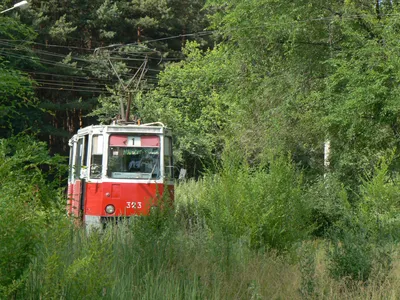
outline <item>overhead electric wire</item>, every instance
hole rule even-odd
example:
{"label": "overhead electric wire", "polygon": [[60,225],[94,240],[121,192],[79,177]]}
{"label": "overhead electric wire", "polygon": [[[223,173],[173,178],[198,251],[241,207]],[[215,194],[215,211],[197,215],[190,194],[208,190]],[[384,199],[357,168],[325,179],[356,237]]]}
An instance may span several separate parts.
{"label": "overhead electric wire", "polygon": [[48,84],[44,85],[37,86],[34,88],[40,88],[47,87],[63,89],[75,90],[80,91],[86,91],[104,93],[109,93],[109,91],[101,89],[89,88],[82,87],[80,86],[75,86],[77,87],[67,85],[55,84]]}
{"label": "overhead electric wire", "polygon": [[44,89],[49,90],[66,91],[84,92],[100,93],[113,94],[107,91],[89,90],[84,90],[69,88],[57,88],[49,87],[37,86],[39,87],[35,87],[35,89]]}
{"label": "overhead electric wire", "polygon": [[[51,52],[34,49],[31,51],[41,53],[45,55],[53,56],[55,57],[66,58],[66,56],[56,53],[51,53]],[[102,62],[94,60],[89,60],[73,56],[71,56],[71,59],[84,62],[91,64],[101,64]],[[55,62],[55,61],[39,57],[37,58],[41,60],[39,61],[45,62],[49,64],[55,64],[58,66],[69,66],[67,65],[66,65],[61,62]],[[7,50],[13,51],[17,51],[19,50],[15,49],[10,48],[6,50],[5,49],[1,50],[0,51],[7,53]],[[21,57],[27,57],[33,59],[27,55],[19,54],[17,54]],[[150,71],[159,72],[160,72],[160,70],[149,68]],[[138,67],[130,66],[127,67],[130,69],[138,69]],[[88,70],[84,67],[76,67],[84,70]],[[120,58],[123,60],[134,60],[132,59]],[[120,59],[114,57],[113,60],[118,60]],[[141,59],[136,59],[139,61],[144,61]],[[10,54],[10,56],[14,55],[18,55],[16,54]],[[1,45],[1,40],[0,43]],[[130,75],[125,75],[128,76]]]}
{"label": "overhead electric wire", "polygon": [[55,73],[41,72],[34,71],[30,70],[22,69],[20,70],[29,74],[50,76],[61,77],[75,78],[85,80],[108,81],[106,82],[116,83],[119,81],[111,79],[106,79],[91,77],[87,76],[71,75],[67,75]]}
{"label": "overhead electric wire", "polygon": [[126,44],[119,46],[118,47],[118,48],[130,46],[145,44],[161,41],[169,40],[173,39],[186,37],[193,36],[205,36],[213,34],[216,30],[212,30],[214,31],[204,31],[193,33],[186,34],[182,34],[174,36],[167,37],[150,40],[145,40],[141,42],[137,42]]}
{"label": "overhead electric wire", "polygon": [[[20,54],[16,54],[3,49],[0,49],[0,53],[2,53],[5,55],[12,57],[31,60],[33,61],[36,59],[39,61],[36,61],[46,65],[50,65],[62,68],[66,68],[71,69],[78,71],[84,71],[91,72],[94,70],[89,69],[86,67],[76,66],[78,67],[71,66],[67,64],[63,64],[62,62],[56,62],[51,60],[45,59],[38,57],[33,57],[26,55]],[[121,75],[126,79],[131,78],[131,74],[130,76],[129,73]],[[131,69],[138,69],[138,67],[128,67]],[[153,71],[159,72],[161,70],[149,69]]]}
{"label": "overhead electric wire", "polygon": [[[256,26],[234,27],[226,29],[225,32],[229,32],[247,29],[261,28],[303,23],[312,22],[337,20],[341,21],[361,19],[376,18],[376,16],[370,15],[337,15],[330,17],[323,17],[289,21],[290,22],[268,22]],[[98,93],[111,93],[104,89],[96,87],[102,83],[93,83],[95,85],[90,88],[91,83],[75,82],[73,86],[63,85],[63,81],[38,79],[34,80],[40,84],[57,86],[64,86],[69,88],[58,88],[46,86],[36,86],[35,89],[43,89],[63,91],[89,92]],[[131,46],[142,46],[150,43],[186,37],[195,36],[201,37],[211,35],[217,32],[222,32],[219,30],[211,30],[209,31],[204,31],[161,38],[150,40],[145,40],[140,43],[136,42],[134,43],[115,45],[109,45],[118,49]],[[47,48],[60,48],[81,50],[91,52],[99,48],[88,48],[51,44],[47,44],[26,40],[0,39],[1,44],[7,46],[15,46],[16,43],[22,43],[16,46],[20,46],[23,42],[29,45],[34,45],[43,46]],[[60,67],[70,68],[74,70],[91,72],[94,71],[83,67],[75,67],[50,60],[38,57],[37,62],[49,65]],[[41,72],[29,71],[28,74],[36,74],[74,78],[81,78],[87,80],[92,80],[112,82],[112,80],[73,75],[56,74]],[[113,50],[108,52],[115,53],[122,55],[130,55],[134,54],[138,56],[146,57],[146,53],[142,51],[134,51],[130,49],[123,51]],[[65,58],[65,56],[40,49],[29,49],[41,54],[56,57]],[[0,51],[11,57],[34,60],[36,58],[25,55],[11,54],[0,50]],[[140,61],[143,59],[109,57],[113,60]],[[96,62],[73,56],[70,58],[78,61],[92,63]],[[381,17],[400,17],[400,14],[382,14]],[[166,52],[157,51],[149,51],[147,54],[154,53],[162,54]],[[163,58],[163,60],[181,60],[178,58]],[[159,59],[157,58],[147,56],[150,59]],[[3,42],[12,42],[14,44],[8,43],[8,45]],[[161,70],[149,69],[158,72]],[[131,77],[128,75],[123,75],[123,77]],[[152,77],[156,79],[157,77]]]}
{"label": "overhead electric wire", "polygon": [[105,88],[100,88],[93,86],[86,86],[71,84],[54,83],[44,82],[39,82],[37,83],[41,85],[39,86],[47,85],[52,86],[56,86],[73,88],[89,90],[103,91],[107,91],[107,89]]}
{"label": "overhead electric wire", "polygon": [[105,84],[104,83],[88,82],[77,81],[59,80],[53,80],[45,79],[39,78],[41,79],[35,79],[36,82],[41,82],[58,83],[68,83],[72,85],[75,84],[81,85],[98,86],[105,86]]}
{"label": "overhead electric wire", "polygon": [[[118,80],[112,79],[107,79],[92,77],[87,76],[71,75],[67,75],[55,73],[42,72],[29,70],[24,69],[20,69],[20,70],[29,74],[38,75],[50,76],[59,77],[63,77],[74,78],[84,80],[89,80],[102,81],[110,83],[118,83]],[[147,79],[152,80],[157,80],[159,79],[155,76],[146,76]]]}
{"label": "overhead electric wire", "polygon": [[[61,54],[34,48],[35,49],[26,49],[27,50],[44,55],[44,56],[48,55],[49,56],[57,57],[65,59],[69,54],[65,54],[65,55]],[[94,64],[99,63],[99,62],[95,60],[91,60],[75,56],[76,55],[72,55],[69,57],[73,60]],[[136,58],[114,57],[110,57],[111,60],[132,61],[143,61],[144,56],[143,54],[142,58]],[[0,39],[0,45],[8,46],[10,50],[14,51],[18,51],[25,50],[25,49],[16,49],[14,45],[12,43],[4,42]],[[159,70],[153,69],[151,70],[153,71],[157,71]],[[118,54],[126,54],[122,52]],[[158,60],[160,59],[158,58],[152,58]],[[141,52],[139,53],[137,54],[141,54]]]}
{"label": "overhead electric wire", "polygon": [[[85,92],[102,93],[111,95],[114,94],[108,91],[89,90],[84,89],[82,90],[74,88],[65,88],[61,87],[61,88],[52,87],[38,86],[34,88],[37,89],[46,89],[50,90],[67,91]],[[150,90],[152,89],[146,88],[142,89],[145,90]]]}

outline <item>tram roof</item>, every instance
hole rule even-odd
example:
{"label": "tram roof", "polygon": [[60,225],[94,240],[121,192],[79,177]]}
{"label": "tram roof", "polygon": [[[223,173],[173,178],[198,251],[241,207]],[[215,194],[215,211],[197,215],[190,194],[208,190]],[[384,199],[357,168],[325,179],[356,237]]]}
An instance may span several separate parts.
{"label": "tram roof", "polygon": [[163,124],[159,122],[151,123],[141,125],[133,124],[122,124],[100,125],[93,125],[89,126],[79,129],[77,133],[70,139],[70,144],[76,137],[91,134],[114,133],[131,133],[154,134],[163,134],[170,135],[171,131]]}

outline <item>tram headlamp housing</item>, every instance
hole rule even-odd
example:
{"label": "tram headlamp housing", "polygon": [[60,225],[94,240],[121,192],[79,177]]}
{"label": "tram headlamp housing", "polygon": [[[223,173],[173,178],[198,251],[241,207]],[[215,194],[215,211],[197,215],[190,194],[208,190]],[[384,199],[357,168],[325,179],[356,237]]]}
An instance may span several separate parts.
{"label": "tram headlamp housing", "polygon": [[113,214],[115,212],[115,208],[114,206],[110,204],[111,205],[107,205],[105,209],[106,213],[109,214]]}

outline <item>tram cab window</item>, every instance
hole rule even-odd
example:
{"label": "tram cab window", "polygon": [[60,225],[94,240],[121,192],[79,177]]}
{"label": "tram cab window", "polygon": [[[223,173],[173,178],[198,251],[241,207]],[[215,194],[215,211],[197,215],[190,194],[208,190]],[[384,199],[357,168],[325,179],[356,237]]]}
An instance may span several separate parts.
{"label": "tram cab window", "polygon": [[90,169],[90,178],[94,179],[98,179],[101,178],[102,171],[103,149],[103,136],[101,135],[93,135],[92,140],[92,147]]}
{"label": "tram cab window", "polygon": [[88,148],[88,137],[86,134],[85,136],[79,137],[79,138],[76,145],[75,154],[74,174],[74,178],[77,179],[82,179],[86,178],[87,174],[86,162],[87,158]]}
{"label": "tram cab window", "polygon": [[111,178],[126,179],[156,179],[160,178],[160,140],[158,136],[135,136],[115,135],[111,135],[109,142],[109,150],[107,172],[107,176]]}

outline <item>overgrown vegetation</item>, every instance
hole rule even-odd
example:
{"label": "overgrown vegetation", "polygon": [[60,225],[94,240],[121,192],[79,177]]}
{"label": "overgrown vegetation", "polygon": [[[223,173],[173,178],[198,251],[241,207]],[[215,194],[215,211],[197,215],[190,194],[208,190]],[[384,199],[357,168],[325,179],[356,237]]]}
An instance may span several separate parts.
{"label": "overgrown vegetation", "polygon": [[[265,169],[250,168],[245,162],[241,164],[226,161],[217,174],[207,174],[202,179],[182,182],[177,186],[175,207],[169,207],[148,217],[133,218],[116,226],[109,226],[103,231],[87,231],[73,222],[64,212],[64,200],[57,191],[61,183],[50,184],[55,177],[50,180],[42,169],[56,167],[60,162],[58,158],[50,158],[44,145],[29,138],[21,137],[14,140],[2,140],[0,150],[2,177],[0,199],[2,225],[0,229],[0,298],[21,299],[68,299],[72,298],[89,299],[253,299],[352,298],[365,299],[397,298],[400,294],[397,235],[389,214],[391,206],[372,201],[372,195],[382,195],[386,201],[394,201],[399,190],[395,174],[389,175],[387,167],[390,157],[377,165],[375,172],[364,179],[357,205],[351,207],[346,200],[346,192],[333,175],[314,183],[307,183],[287,156],[276,156]],[[372,216],[382,216],[378,221]]]}
{"label": "overgrown vegetation", "polygon": [[[400,144],[399,53],[399,1],[337,0],[333,1],[219,0],[173,0],[169,1],[87,0],[66,2],[52,1],[31,1],[30,8],[0,17],[0,67],[2,71],[0,102],[0,298],[11,299],[183,299],[294,299],[307,298],[400,299],[399,231],[400,187],[398,150]],[[187,168],[190,179],[176,185],[175,208],[146,218],[134,218],[127,223],[89,234],[65,215],[64,182],[65,159],[47,153],[67,152],[67,137],[82,126],[115,119],[128,91],[122,85],[130,83],[133,105],[131,118],[140,117],[145,122],[160,121],[171,127],[174,133],[175,166]],[[146,57],[149,68],[141,84],[130,80]],[[329,167],[324,166],[324,141],[330,141]],[[49,145],[23,135],[33,132]],[[14,1],[5,0],[1,9],[11,7]]]}

